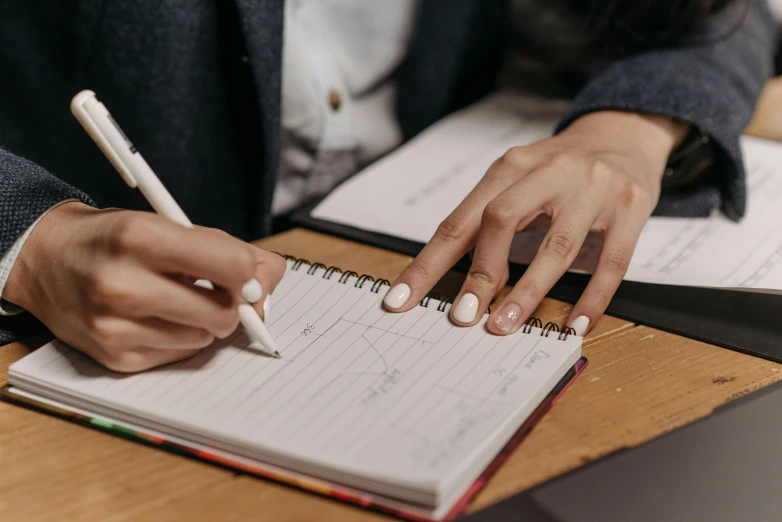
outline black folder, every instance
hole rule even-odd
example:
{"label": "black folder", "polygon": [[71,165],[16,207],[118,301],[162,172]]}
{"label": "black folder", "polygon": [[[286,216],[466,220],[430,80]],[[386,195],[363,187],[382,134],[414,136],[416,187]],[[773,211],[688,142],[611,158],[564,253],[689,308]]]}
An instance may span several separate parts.
{"label": "black folder", "polygon": [[[624,281],[607,309],[608,314],[631,321],[777,362],[782,362],[782,300],[779,294],[643,283]],[[420,243],[367,231],[312,217],[310,213],[318,201],[301,209],[292,216],[292,223],[317,231],[413,256],[417,255],[424,245]],[[549,293],[550,297],[574,304],[588,283],[589,275],[567,273]],[[522,265],[511,265],[511,284],[519,279],[526,267]],[[466,272],[470,263],[465,258],[454,269]]]}

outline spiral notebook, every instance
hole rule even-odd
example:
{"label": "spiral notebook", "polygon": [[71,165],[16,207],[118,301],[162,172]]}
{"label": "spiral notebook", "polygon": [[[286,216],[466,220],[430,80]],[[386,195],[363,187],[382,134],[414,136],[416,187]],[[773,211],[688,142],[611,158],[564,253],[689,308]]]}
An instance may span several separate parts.
{"label": "spiral notebook", "polygon": [[44,346],[11,366],[4,398],[229,466],[410,519],[439,520],[456,517],[508,452],[583,368],[581,338],[533,319],[516,335],[501,338],[487,333],[484,320],[473,328],[454,327],[447,318],[449,303],[429,298],[403,315],[384,312],[381,301],[388,281],[299,260],[289,260],[289,267],[274,295],[268,325],[283,359],[262,356],[241,330],[191,359],[134,375],[114,374],[57,340]]}

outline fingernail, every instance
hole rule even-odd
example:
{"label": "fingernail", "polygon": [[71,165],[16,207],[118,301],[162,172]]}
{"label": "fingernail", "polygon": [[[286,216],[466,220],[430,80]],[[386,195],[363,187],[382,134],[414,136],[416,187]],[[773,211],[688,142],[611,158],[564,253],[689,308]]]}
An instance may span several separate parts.
{"label": "fingernail", "polygon": [[397,309],[403,306],[409,298],[411,294],[411,288],[406,284],[402,283],[395,286],[388,291],[384,299],[384,304],[391,309]]}
{"label": "fingernail", "polygon": [[588,328],[590,323],[590,319],[586,316],[581,315],[577,318],[571,323],[570,327],[575,331],[577,336],[583,336]]}
{"label": "fingernail", "polygon": [[477,296],[471,293],[468,293],[463,295],[453,310],[453,318],[462,323],[472,323],[476,316],[479,302]]}
{"label": "fingernail", "polygon": [[242,288],[242,295],[245,300],[250,303],[255,303],[259,301],[262,296],[263,292],[261,284],[254,278],[248,281]]}
{"label": "fingernail", "polygon": [[264,322],[269,322],[270,318],[270,313],[269,315],[270,307],[270,294],[267,294],[266,298],[264,299],[263,308],[264,318]]}
{"label": "fingernail", "polygon": [[208,281],[203,279],[198,279],[200,280],[195,281],[194,285],[207,289],[211,289],[210,290],[214,289],[213,285]]}
{"label": "fingernail", "polygon": [[521,313],[520,306],[514,303],[507,303],[494,318],[493,323],[501,332],[508,333],[512,331],[515,324],[520,319]]}

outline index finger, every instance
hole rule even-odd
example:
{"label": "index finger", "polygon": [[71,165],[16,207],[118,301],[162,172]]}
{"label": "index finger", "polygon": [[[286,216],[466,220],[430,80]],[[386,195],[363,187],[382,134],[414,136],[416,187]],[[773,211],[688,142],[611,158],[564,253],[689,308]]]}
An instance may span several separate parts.
{"label": "index finger", "polygon": [[154,215],[143,216],[139,213],[128,217],[119,222],[113,235],[114,249],[120,252],[135,256],[150,269],[162,273],[209,280],[215,285],[234,293],[239,292],[244,284],[254,276],[257,258],[256,248],[223,232],[198,228],[185,228]]}
{"label": "index finger", "polygon": [[432,289],[436,282],[468,252],[474,243],[478,228],[478,220],[470,216],[463,217],[457,210],[441,223],[433,237],[420,253],[402,273],[393,284],[387,293],[383,301],[386,308],[392,311],[402,312],[411,309]]}
{"label": "index finger", "polygon": [[[244,284],[242,294],[249,302],[253,304],[258,312],[263,314],[266,297],[273,292],[283,277],[287,267],[285,259],[280,255],[257,246],[251,243],[242,243],[248,245],[255,259],[254,278]],[[235,239],[224,231],[217,229],[196,226],[195,229],[222,238],[226,237]]]}
{"label": "index finger", "polygon": [[280,282],[286,271],[287,265],[284,259],[280,256],[271,252],[252,246],[256,249],[257,260],[255,270],[255,279],[259,284],[260,288],[258,294],[258,298],[253,304],[254,308],[264,320],[268,320],[268,312],[271,305],[270,295]]}
{"label": "index finger", "polygon": [[[432,238],[419,254],[394,282],[384,298],[384,305],[389,311],[402,312],[413,308],[454,265],[474,247],[480,224],[481,216],[486,205],[511,183],[510,179],[486,175],[459,205],[438,227]],[[503,162],[498,161],[489,169],[489,173],[507,168]]]}

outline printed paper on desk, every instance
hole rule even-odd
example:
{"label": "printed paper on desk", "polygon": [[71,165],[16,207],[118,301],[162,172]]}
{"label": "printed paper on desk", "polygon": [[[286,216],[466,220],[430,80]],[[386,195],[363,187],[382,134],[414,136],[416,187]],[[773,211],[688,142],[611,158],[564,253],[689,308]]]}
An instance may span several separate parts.
{"label": "printed paper on desk", "polygon": [[[441,121],[411,142],[340,186],[313,211],[312,217],[423,243],[429,240],[439,224],[473,188],[493,162],[511,147],[530,144],[550,136],[568,104],[561,101],[537,100],[503,91]],[[782,202],[782,144],[745,136],[742,141],[748,179],[748,214],[739,224],[718,213],[707,219],[652,217],[641,234],[626,280],[661,284],[766,290],[782,290],[782,229],[777,209]],[[511,251],[511,262],[527,264],[532,260],[545,231],[519,233]],[[578,272],[592,272],[602,245],[602,235],[591,234],[572,268]]]}
{"label": "printed paper on desk", "polygon": [[[718,213],[704,219],[652,217],[641,234],[626,280],[663,284],[763,290],[782,290],[782,217],[778,210],[782,200],[782,146],[762,139],[744,137],[742,145],[746,160],[749,198],[747,215],[739,224]],[[531,260],[542,238],[541,232],[519,234],[514,242],[512,260],[526,264]],[[577,271],[592,272],[600,251],[602,236],[593,233],[585,243],[574,266]]]}
{"label": "printed paper on desk", "polygon": [[534,143],[551,135],[568,104],[562,101],[539,100],[508,93],[501,93],[441,121],[393,154],[379,161],[341,185],[312,212],[313,217],[423,243],[429,240],[440,222],[464,199],[483,176],[491,164],[511,147]]}

